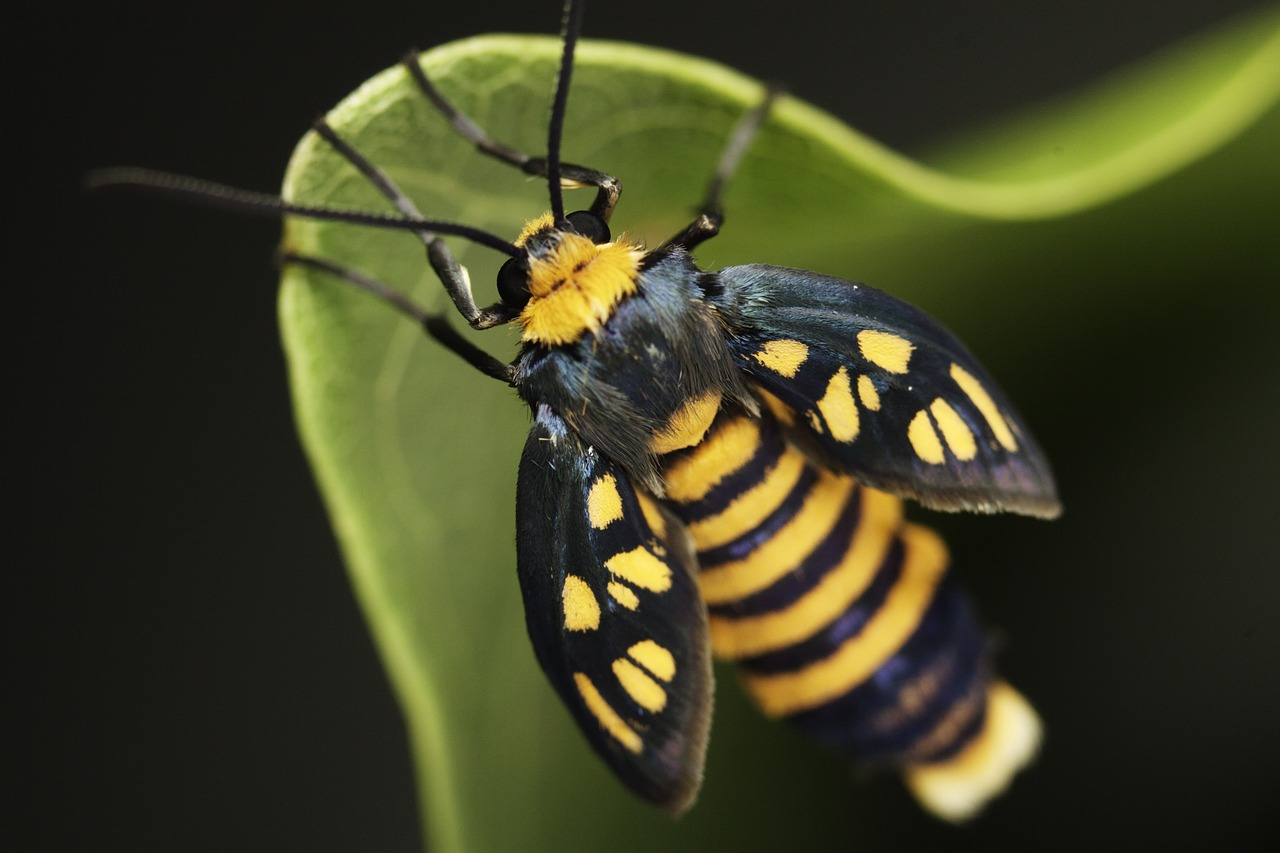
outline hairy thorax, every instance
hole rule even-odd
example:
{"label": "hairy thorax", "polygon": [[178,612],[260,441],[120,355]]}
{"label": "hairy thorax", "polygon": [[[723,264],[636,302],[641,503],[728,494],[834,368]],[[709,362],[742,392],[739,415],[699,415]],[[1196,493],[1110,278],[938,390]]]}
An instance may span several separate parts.
{"label": "hairy thorax", "polygon": [[657,457],[698,444],[724,406],[755,406],[728,349],[714,308],[703,299],[699,271],[685,252],[677,250],[649,255],[625,238],[597,245],[580,235],[555,231],[543,220],[534,220],[520,239],[530,250],[530,299],[518,319],[525,345],[517,370],[530,405],[548,404],[570,424],[581,439],[623,465],[650,492],[660,496],[664,490]]}

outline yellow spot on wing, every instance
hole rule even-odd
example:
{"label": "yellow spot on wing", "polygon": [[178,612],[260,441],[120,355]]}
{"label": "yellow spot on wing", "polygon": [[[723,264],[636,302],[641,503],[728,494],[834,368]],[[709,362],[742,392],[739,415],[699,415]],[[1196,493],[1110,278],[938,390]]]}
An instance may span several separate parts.
{"label": "yellow spot on wing", "polygon": [[596,331],[606,322],[620,301],[636,292],[639,267],[643,252],[625,241],[596,245],[584,236],[572,233],[560,234],[558,244],[544,256],[530,259],[529,289],[531,297],[516,320],[523,328],[522,340],[555,346],[573,343],[587,333]]}
{"label": "yellow spot on wing", "polygon": [[964,462],[976,457],[977,447],[975,436],[957,412],[943,398],[937,398],[930,404],[930,410],[948,446],[956,457]]}
{"label": "yellow spot on wing", "polygon": [[880,400],[878,392],[869,376],[865,375],[859,375],[857,383],[858,396],[861,402],[864,407],[871,411],[878,411],[880,407]]}
{"label": "yellow spot on wing", "polygon": [[585,673],[576,672],[573,677],[579,693],[586,707],[610,735],[629,751],[636,754],[641,752],[643,743],[640,735],[629,726],[606,701]]}
{"label": "yellow spot on wing", "polygon": [[638,609],[640,602],[635,592],[629,587],[624,584],[614,581],[607,583],[607,590],[610,596],[621,606],[629,610],[634,611]]}
{"label": "yellow spot on wing", "polygon": [[599,627],[601,613],[598,601],[589,586],[582,578],[575,575],[566,575],[562,589],[562,605],[565,629],[571,631],[582,631],[595,630]]}
{"label": "yellow spot on wing", "polygon": [[838,521],[846,501],[855,487],[849,478],[824,473],[815,483],[796,514],[770,538],[741,560],[703,569],[697,578],[704,601],[711,605],[731,603],[766,588],[795,569],[827,536]]}
{"label": "yellow spot on wing", "polygon": [[757,485],[739,495],[720,513],[689,525],[688,530],[698,550],[705,550],[725,544],[754,529],[782,503],[801,477],[805,466],[804,459],[797,453],[789,453],[782,456]]}
{"label": "yellow spot on wing", "polygon": [[915,452],[920,459],[930,464],[941,464],[946,459],[941,441],[928,416],[924,410],[920,410],[908,425],[907,436]]}
{"label": "yellow spot on wing", "polygon": [[800,341],[783,339],[766,342],[753,356],[760,364],[773,371],[788,378],[793,378],[807,359],[809,347]]}
{"label": "yellow spot on wing", "polygon": [[845,443],[851,442],[857,437],[859,430],[859,416],[856,404],[853,398],[850,381],[846,368],[842,366],[829,382],[824,396],[817,404],[832,437],[838,441]]}
{"label": "yellow spot on wing", "polygon": [[905,775],[907,785],[922,804],[940,817],[952,821],[961,821],[972,817],[988,800],[1006,787],[1014,774],[1029,762],[1038,748],[1042,731],[1038,715],[1025,699],[1005,682],[996,682],[989,689],[984,727],[972,742],[950,760],[907,768]]}
{"label": "yellow spot on wing", "polygon": [[711,391],[700,397],[688,402],[672,416],[662,432],[653,436],[649,443],[650,450],[656,454],[663,454],[695,445],[700,441],[711,426],[719,409],[722,395],[717,391]]}
{"label": "yellow spot on wing", "polygon": [[618,491],[616,479],[612,474],[606,474],[594,481],[589,491],[587,500],[589,521],[592,527],[598,530],[623,517],[623,511],[621,497]]}
{"label": "yellow spot on wing", "polygon": [[781,610],[756,616],[737,619],[711,616],[709,624],[713,652],[721,659],[734,660],[784,648],[808,638],[844,613],[852,602],[870,585],[889,551],[902,520],[902,503],[898,498],[875,490],[864,489],[862,494],[861,517],[840,564],[829,572],[798,600]]}
{"label": "yellow spot on wing", "polygon": [[672,583],[671,568],[642,546],[629,551],[618,554],[607,560],[604,567],[612,573],[635,586],[657,593],[662,593],[669,589]]}
{"label": "yellow spot on wing", "polygon": [[816,707],[837,698],[865,681],[911,637],[928,607],[947,564],[946,548],[937,534],[920,526],[908,524],[903,527],[901,535],[905,550],[901,574],[881,608],[858,633],[843,643],[829,656],[793,672],[764,676],[749,676],[745,680],[748,689],[767,716],[776,717],[793,714]]}
{"label": "yellow spot on wing", "polygon": [[674,657],[670,651],[650,638],[633,645],[627,650],[628,655],[655,676],[665,682],[670,682],[674,677],[676,670],[676,663]]}
{"label": "yellow spot on wing", "polygon": [[910,358],[915,346],[900,336],[886,332],[874,330],[865,330],[857,334],[859,349],[863,357],[872,363],[891,373],[902,374],[907,372]]}
{"label": "yellow spot on wing", "polygon": [[723,424],[688,456],[671,465],[666,472],[667,498],[684,503],[691,503],[702,499],[717,485],[727,477],[739,470],[751,460],[759,449],[760,430],[753,418],[738,417]]}
{"label": "yellow spot on wing", "polygon": [[999,411],[994,401],[978,380],[957,364],[953,363],[950,370],[951,376],[982,414],[999,442],[1007,450],[1011,452],[1018,450],[1018,444],[1005,419]]}
{"label": "yellow spot on wing", "polygon": [[646,673],[626,658],[618,658],[613,661],[612,670],[623,688],[637,704],[651,712],[660,712],[665,707],[667,700],[666,691]]}

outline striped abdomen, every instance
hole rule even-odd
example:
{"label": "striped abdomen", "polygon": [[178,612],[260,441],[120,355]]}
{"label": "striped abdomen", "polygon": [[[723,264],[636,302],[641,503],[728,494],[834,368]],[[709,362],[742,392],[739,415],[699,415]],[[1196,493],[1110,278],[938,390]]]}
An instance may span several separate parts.
{"label": "striped abdomen", "polygon": [[948,554],[935,532],[903,520],[901,500],[819,467],[788,444],[768,411],[758,418],[723,411],[700,445],[666,458],[667,505],[686,524],[699,557],[701,591],[709,610],[710,639],[715,656],[739,663],[747,688],[766,715],[787,719],[813,737],[863,763],[901,768],[923,803],[942,816],[960,820],[977,810],[1033,754],[1039,730],[1035,714],[1016,692],[991,676],[985,633],[958,585],[947,576]]}

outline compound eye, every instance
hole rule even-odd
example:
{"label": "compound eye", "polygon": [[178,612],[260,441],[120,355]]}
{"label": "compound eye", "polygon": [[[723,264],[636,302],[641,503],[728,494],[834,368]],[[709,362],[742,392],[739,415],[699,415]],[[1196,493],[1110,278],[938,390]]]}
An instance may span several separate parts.
{"label": "compound eye", "polygon": [[512,308],[521,309],[526,305],[530,298],[530,294],[528,286],[529,266],[526,257],[514,257],[507,260],[500,269],[497,278],[497,287],[499,295],[504,304]]}
{"label": "compound eye", "polygon": [[588,238],[595,244],[601,244],[609,242],[611,235],[608,225],[598,216],[586,210],[572,212],[565,217],[577,233]]}

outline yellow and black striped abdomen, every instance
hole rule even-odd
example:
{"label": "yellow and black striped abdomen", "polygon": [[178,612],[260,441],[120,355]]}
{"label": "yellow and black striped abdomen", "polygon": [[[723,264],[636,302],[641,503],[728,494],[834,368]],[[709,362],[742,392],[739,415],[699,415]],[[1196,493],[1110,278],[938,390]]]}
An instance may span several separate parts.
{"label": "yellow and black striped abdomen", "polygon": [[992,678],[985,633],[959,586],[947,575],[948,553],[941,539],[929,529],[903,521],[902,500],[815,465],[788,443],[767,410],[760,418],[723,411],[700,445],[666,458],[667,504],[687,526],[698,556],[700,588],[709,612],[709,636],[717,658],[738,662],[748,691],[767,715],[788,720],[813,737],[862,763],[900,768],[923,803],[944,817],[961,819],[982,806],[1032,754],[1040,731],[1033,711],[1014,691]]}

